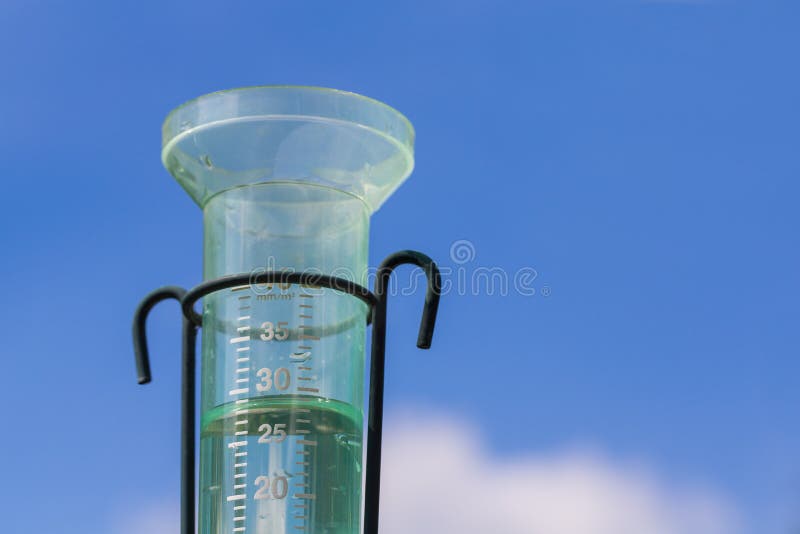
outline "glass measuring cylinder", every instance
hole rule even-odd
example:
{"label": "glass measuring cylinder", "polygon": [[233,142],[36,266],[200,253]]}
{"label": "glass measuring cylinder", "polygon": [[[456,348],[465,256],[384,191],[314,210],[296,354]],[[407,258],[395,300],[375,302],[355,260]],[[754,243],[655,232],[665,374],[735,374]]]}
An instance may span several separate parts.
{"label": "glass measuring cylinder", "polygon": [[[362,442],[366,307],[359,299],[327,289],[285,284],[253,284],[212,293],[203,300],[199,533],[295,533],[358,534],[361,522]],[[199,204],[204,214],[204,279],[209,280],[232,274],[287,270],[332,275],[366,285],[369,216],[411,172],[413,131],[404,116],[380,103],[346,92],[296,87],[260,87],[210,94],[178,108],[165,121],[163,159],[168,169]]]}

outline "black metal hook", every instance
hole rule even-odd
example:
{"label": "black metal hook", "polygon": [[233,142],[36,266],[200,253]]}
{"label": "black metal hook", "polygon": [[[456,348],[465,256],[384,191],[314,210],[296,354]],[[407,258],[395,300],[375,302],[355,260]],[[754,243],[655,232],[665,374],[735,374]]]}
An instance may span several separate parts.
{"label": "black metal hook", "polygon": [[153,307],[162,301],[169,299],[174,299],[180,302],[186,294],[186,290],[177,286],[166,286],[155,290],[148,294],[141,302],[134,313],[133,330],[133,337],[134,351],[139,384],[145,384],[150,382],[152,378],[149,357],[149,352],[146,335],[146,320]]}
{"label": "black metal hook", "polygon": [[373,311],[373,322],[371,356],[370,387],[365,499],[364,525],[366,534],[377,534],[379,519],[380,476],[384,394],[385,351],[387,315],[387,291],[391,275],[395,268],[404,264],[412,264],[423,268],[427,278],[427,289],[416,347],[423,349],[430,348],[436,320],[441,290],[440,272],[434,261],[426,255],[415,251],[405,250],[391,255],[384,260],[378,269],[374,292],[378,302]]}
{"label": "black metal hook", "polygon": [[411,250],[405,250],[390,255],[380,265],[376,279],[374,292],[377,298],[384,300],[385,308],[385,294],[388,289],[390,276],[394,269],[403,264],[412,264],[422,268],[426,275],[427,285],[425,300],[421,319],[417,343],[417,347],[421,349],[429,349],[431,345],[438,309],[441,291],[441,281],[440,272],[435,262],[428,256],[419,252]]}

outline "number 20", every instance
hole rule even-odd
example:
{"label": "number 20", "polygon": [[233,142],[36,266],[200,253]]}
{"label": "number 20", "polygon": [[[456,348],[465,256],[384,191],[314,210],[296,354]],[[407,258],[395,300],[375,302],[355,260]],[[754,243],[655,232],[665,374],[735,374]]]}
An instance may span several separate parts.
{"label": "number 20", "polygon": [[257,500],[273,498],[274,499],[281,499],[285,498],[288,492],[288,481],[286,476],[274,476],[270,485],[270,478],[264,475],[256,477],[255,484],[258,488],[254,496]]}

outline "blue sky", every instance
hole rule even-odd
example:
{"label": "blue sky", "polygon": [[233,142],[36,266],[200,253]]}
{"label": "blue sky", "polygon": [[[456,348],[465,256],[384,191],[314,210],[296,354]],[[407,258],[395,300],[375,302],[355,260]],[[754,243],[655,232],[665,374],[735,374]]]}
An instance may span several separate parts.
{"label": "blue sky", "polygon": [[0,374],[0,399],[7,408],[2,441],[4,532],[114,532],[118,515],[173,497],[177,486],[178,312],[174,305],[157,309],[151,320],[155,383],[136,387],[130,343],[130,317],[141,295],[162,284],[195,285],[201,277],[201,213],[160,165],[160,124],[169,110],[188,99],[218,89],[257,84],[292,83],[347,89],[378,98],[406,113],[417,129],[417,170],[372,219],[371,263],[400,248],[418,248],[451,267],[450,245],[461,238],[473,244],[476,255],[468,267],[534,268],[550,296],[449,295],[443,302],[433,351],[413,350],[421,294],[392,301],[387,407],[398,414],[409,406],[433,407],[479,432],[486,458],[552,457],[577,448],[596,451],[611,464],[636,462],[678,483],[712,488],[738,515],[743,533],[784,534],[800,527],[799,329],[800,273],[798,186],[800,5],[792,1],[624,2],[405,2],[401,4],[305,2],[11,2],[0,7],[0,95],[0,163],[5,201],[0,220],[4,374]]}

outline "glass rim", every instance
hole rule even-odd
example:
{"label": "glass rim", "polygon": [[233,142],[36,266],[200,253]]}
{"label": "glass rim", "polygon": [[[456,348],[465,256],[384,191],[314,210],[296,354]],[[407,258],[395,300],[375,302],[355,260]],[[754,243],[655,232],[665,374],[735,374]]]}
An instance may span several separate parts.
{"label": "glass rim", "polygon": [[[166,149],[174,139],[187,131],[216,122],[225,120],[246,119],[250,117],[261,117],[273,114],[277,117],[284,115],[292,115],[298,118],[305,116],[311,119],[350,122],[374,131],[393,140],[395,144],[402,146],[412,153],[415,134],[414,126],[405,115],[391,106],[381,101],[355,92],[318,86],[304,85],[277,84],[275,85],[256,85],[220,90],[204,94],[184,102],[169,112],[162,125],[162,149]],[[258,113],[219,112],[219,116],[211,117],[206,120],[193,121],[187,126],[181,118],[184,114],[201,111],[203,104],[216,99],[223,99],[227,97],[237,98],[245,94],[270,93],[277,94],[286,92],[286,94],[307,92],[332,99],[330,106],[324,114],[318,112],[282,114],[280,103],[266,103]],[[334,104],[333,99],[346,99],[361,104],[366,115],[361,113],[358,120],[340,115]],[[381,117],[393,119],[388,128],[385,122],[379,124],[368,120],[370,110],[382,112]]]}

